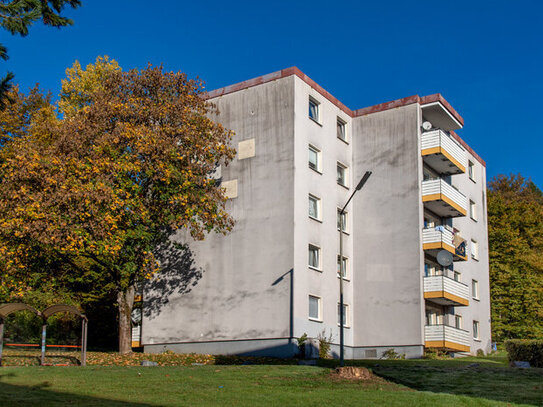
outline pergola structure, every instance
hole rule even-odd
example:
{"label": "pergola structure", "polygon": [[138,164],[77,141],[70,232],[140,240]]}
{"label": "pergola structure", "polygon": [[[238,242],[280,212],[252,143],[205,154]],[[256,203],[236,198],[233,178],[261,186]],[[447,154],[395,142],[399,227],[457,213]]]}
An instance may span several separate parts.
{"label": "pergola structure", "polygon": [[45,365],[46,340],[47,330],[47,319],[54,314],[61,312],[66,312],[74,314],[80,317],[82,321],[81,350],[81,365],[86,366],[87,336],[87,330],[88,320],[86,316],[79,311],[76,307],[65,304],[59,304],[53,305],[40,312],[28,305],[23,303],[9,303],[0,305],[0,367],[2,363],[3,339],[4,335],[4,320],[11,314],[18,311],[29,311],[42,318],[41,351],[40,365]]}

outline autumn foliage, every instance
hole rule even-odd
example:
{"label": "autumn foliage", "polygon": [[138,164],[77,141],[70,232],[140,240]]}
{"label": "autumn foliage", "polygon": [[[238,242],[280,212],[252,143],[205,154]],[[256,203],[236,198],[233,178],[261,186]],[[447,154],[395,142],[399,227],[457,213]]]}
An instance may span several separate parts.
{"label": "autumn foliage", "polygon": [[215,109],[201,97],[202,84],[181,73],[164,72],[161,66],[123,72],[116,62],[101,58],[84,70],[76,63],[63,83],[59,105],[61,119],[51,114],[52,108],[45,97],[19,96],[15,103],[24,106],[33,97],[42,101],[30,109],[28,122],[18,123],[11,131],[4,131],[5,145],[0,154],[0,256],[10,260],[2,268],[5,284],[17,284],[25,281],[26,273],[38,257],[61,263],[61,269],[68,269],[80,279],[90,279],[113,288],[117,294],[121,353],[130,351],[130,316],[136,282],[149,277],[161,267],[155,258],[155,248],[181,229],[189,230],[195,239],[203,239],[208,232],[228,232],[234,224],[224,208],[224,191],[213,176],[218,166],[228,164],[236,152],[228,146],[232,134],[209,118]]}

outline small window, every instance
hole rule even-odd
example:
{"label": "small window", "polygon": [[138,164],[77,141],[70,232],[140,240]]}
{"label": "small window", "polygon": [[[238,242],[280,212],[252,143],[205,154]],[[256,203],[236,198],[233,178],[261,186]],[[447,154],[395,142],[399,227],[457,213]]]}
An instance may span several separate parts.
{"label": "small window", "polygon": [[470,216],[473,220],[477,221],[476,205],[474,201],[470,200],[470,206],[469,204],[470,212]]}
{"label": "small window", "polygon": [[458,271],[453,271],[453,279],[458,282],[461,282],[461,273],[457,272]]}
{"label": "small window", "polygon": [[[349,326],[349,307],[347,304],[343,304],[343,326],[345,327]],[[341,318],[341,305],[339,302],[337,305],[337,311],[338,325],[340,324]]]}
{"label": "small window", "polygon": [[312,245],[309,245],[308,254],[308,263],[309,267],[319,270],[320,270],[320,248],[316,246]]}
{"label": "small window", "polygon": [[319,103],[314,99],[310,97],[309,100],[309,118],[317,122],[319,122],[320,119],[319,114]]}
{"label": "small window", "polygon": [[310,168],[318,172],[321,172],[320,159],[321,152],[316,148],[310,145],[309,148],[309,157],[308,162],[309,168]]}
{"label": "small window", "polygon": [[347,212],[343,212],[343,214],[341,214],[341,209],[338,208],[337,211],[337,230],[341,230],[346,233],[347,231]]}
{"label": "small window", "polygon": [[346,136],[346,124],[343,120],[338,117],[337,120],[337,138],[338,138],[344,141],[347,141]]}
{"label": "small window", "polygon": [[460,315],[455,315],[455,328],[460,329],[462,329],[463,325],[462,320],[462,316]]}
{"label": "small window", "polygon": [[426,313],[426,324],[429,325],[443,325],[443,313],[435,310],[427,310]]}
{"label": "small window", "polygon": [[468,174],[470,179],[474,181],[475,181],[475,172],[474,163],[470,161],[468,161]]}
{"label": "small window", "polygon": [[308,313],[309,319],[320,321],[321,319],[321,298],[315,296],[309,295],[309,307]]}
{"label": "small window", "polygon": [[348,261],[347,257],[343,256],[343,260],[340,265],[340,257],[338,254],[337,259],[337,275],[339,278],[340,272],[341,269],[341,274],[344,280],[348,278]]}
{"label": "small window", "polygon": [[476,241],[472,240],[471,241],[471,258],[475,260],[478,260],[479,257],[478,244]]}
{"label": "small window", "polygon": [[347,167],[342,164],[338,162],[337,165],[337,182],[338,184],[346,187],[347,185]]}
{"label": "small window", "polygon": [[309,195],[308,200],[309,208],[308,206],[308,211],[309,217],[313,218],[314,219],[320,220],[320,199],[312,195]]}
{"label": "small window", "polygon": [[480,326],[479,322],[474,320],[473,323],[473,338],[477,340],[481,339],[480,338]]}
{"label": "small window", "polygon": [[472,280],[472,296],[473,298],[478,300],[479,298],[479,288],[478,281],[476,280]]}

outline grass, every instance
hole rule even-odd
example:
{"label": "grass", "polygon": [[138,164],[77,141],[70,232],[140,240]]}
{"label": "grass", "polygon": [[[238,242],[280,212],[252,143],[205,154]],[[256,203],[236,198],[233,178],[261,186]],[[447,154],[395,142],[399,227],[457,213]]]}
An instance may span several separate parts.
{"label": "grass", "polygon": [[[292,406],[320,406],[328,404],[385,406],[503,406],[520,405],[543,406],[543,369],[520,370],[507,367],[502,356],[491,358],[470,358],[454,360],[355,361],[351,363],[370,367],[379,377],[367,382],[336,379],[329,367],[290,366],[286,365],[263,365],[225,366],[213,365],[178,367],[95,366],[79,367],[4,367],[0,369],[0,405],[5,406],[182,406],[186,405],[223,406],[285,405]],[[326,361],[322,363],[331,366],[334,361]],[[469,366],[476,362],[479,366]]]}

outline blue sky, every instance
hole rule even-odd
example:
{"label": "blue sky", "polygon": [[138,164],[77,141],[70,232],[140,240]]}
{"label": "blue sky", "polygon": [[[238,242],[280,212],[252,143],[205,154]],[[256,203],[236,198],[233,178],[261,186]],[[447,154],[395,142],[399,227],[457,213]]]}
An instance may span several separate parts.
{"label": "blue sky", "polygon": [[26,38],[12,37],[3,30],[0,42],[8,47],[10,61],[0,63],[1,71],[12,70],[24,90],[36,82],[57,94],[65,71],[76,59],[85,65],[94,61],[98,55],[108,55],[118,61],[124,69],[163,63],[166,69],[186,72],[190,77],[200,76],[210,90],[295,65],[353,110],[416,94],[441,93],[465,119],[465,127],[458,132],[487,163],[488,178],[500,173],[521,173],[543,188],[543,169],[540,165],[543,133],[540,100],[543,93],[543,2],[539,0],[403,1],[278,1],[264,3],[243,1],[201,1],[82,0],[83,6],[67,13],[75,22],[74,26],[59,30],[35,25]]}

